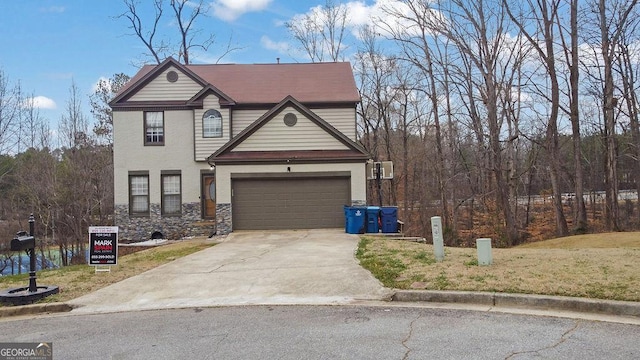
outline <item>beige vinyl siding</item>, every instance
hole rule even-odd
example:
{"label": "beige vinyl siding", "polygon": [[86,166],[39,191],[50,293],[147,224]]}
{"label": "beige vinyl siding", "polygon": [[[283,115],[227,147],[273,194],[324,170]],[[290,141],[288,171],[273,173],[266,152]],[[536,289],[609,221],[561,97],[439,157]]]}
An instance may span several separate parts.
{"label": "beige vinyl siding", "polygon": [[[129,99],[131,101],[151,101],[174,100],[187,100],[191,98],[203,88],[185,74],[173,67],[170,67],[159,75]],[[176,71],[178,74],[178,80],[172,83],[168,81],[166,76],[169,71]]]}
{"label": "beige vinyl siding", "polygon": [[193,111],[189,110],[183,111],[164,111],[165,141],[164,146],[144,146],[143,125],[143,112],[131,111],[122,112],[118,111],[114,112],[114,199],[116,204],[128,204],[128,171],[149,171],[149,194],[151,203],[161,203],[160,185],[161,181],[161,170],[181,170],[182,182],[182,201],[186,203],[200,202],[200,170],[208,170],[210,166],[206,163],[193,163]]}
{"label": "beige vinyl siding", "polygon": [[[356,140],[356,120],[355,108],[321,108],[319,109],[312,109],[313,112],[352,140]],[[235,136],[258,119],[268,111],[266,110],[239,110],[233,112],[233,136]]]}
{"label": "beige vinyl siding", "polygon": [[320,109],[311,109],[314,113],[337,129],[339,131],[354,141],[356,141],[356,117],[355,108],[322,108]]}
{"label": "beige vinyl siding", "polygon": [[216,167],[216,194],[218,203],[231,203],[231,174],[264,173],[286,173],[284,174],[311,172],[338,172],[347,171],[351,173],[350,194],[353,202],[366,202],[366,188],[365,163],[328,163],[326,164],[290,164],[285,166],[285,164],[269,165],[220,165]]}
{"label": "beige vinyl siding", "polygon": [[[288,107],[273,118],[242,142],[235,147],[234,151],[274,151],[297,150],[347,150],[349,148],[323,129],[292,107]],[[284,124],[284,115],[291,112],[297,116],[297,123],[291,127]]]}
{"label": "beige vinyl siding", "polygon": [[233,112],[233,135],[234,137],[258,119],[267,112],[267,108],[263,110],[238,110]]}
{"label": "beige vinyl siding", "polygon": [[[227,142],[228,142],[230,138],[229,129],[230,131],[229,118],[230,110],[221,108],[219,104],[219,99],[214,95],[208,95],[203,101],[203,108],[194,110],[195,151],[195,161],[203,161]],[[216,138],[203,138],[203,129],[202,124],[203,114],[210,109],[214,109],[220,112],[222,116],[222,137]]]}

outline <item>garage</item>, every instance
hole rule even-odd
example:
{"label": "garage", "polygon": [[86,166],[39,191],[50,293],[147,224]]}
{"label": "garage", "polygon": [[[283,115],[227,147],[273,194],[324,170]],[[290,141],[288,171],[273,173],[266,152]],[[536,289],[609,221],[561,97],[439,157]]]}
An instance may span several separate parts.
{"label": "garage", "polygon": [[351,204],[350,177],[288,177],[286,178],[262,178],[232,179],[232,222],[234,230],[306,229],[315,228],[344,228],[344,218],[343,205]]}

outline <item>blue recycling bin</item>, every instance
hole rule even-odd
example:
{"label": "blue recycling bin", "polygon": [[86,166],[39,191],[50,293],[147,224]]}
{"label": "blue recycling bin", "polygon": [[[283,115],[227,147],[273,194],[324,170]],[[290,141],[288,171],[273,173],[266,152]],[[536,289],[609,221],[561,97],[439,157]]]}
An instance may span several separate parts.
{"label": "blue recycling bin", "polygon": [[398,231],[397,218],[397,207],[381,207],[380,212],[381,221],[382,227],[382,233],[395,233]]}
{"label": "blue recycling bin", "polygon": [[368,233],[378,233],[380,229],[379,225],[380,207],[376,206],[368,206],[366,210],[366,218],[367,222],[366,231]]}
{"label": "blue recycling bin", "polygon": [[366,207],[350,207],[346,209],[347,213],[347,217],[346,232],[352,234],[357,234],[364,233],[365,229],[365,219]]}

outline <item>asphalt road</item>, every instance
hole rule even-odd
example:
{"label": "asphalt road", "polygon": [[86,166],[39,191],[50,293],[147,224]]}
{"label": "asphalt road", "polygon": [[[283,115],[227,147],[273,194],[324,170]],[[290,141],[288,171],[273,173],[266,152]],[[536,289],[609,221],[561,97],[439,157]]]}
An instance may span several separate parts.
{"label": "asphalt road", "polygon": [[248,306],[241,307],[197,308],[177,310],[160,310],[89,315],[62,315],[0,321],[0,342],[53,342],[54,359],[333,359],[587,359],[640,359],[640,326],[582,320],[461,310],[389,307],[345,306]]}

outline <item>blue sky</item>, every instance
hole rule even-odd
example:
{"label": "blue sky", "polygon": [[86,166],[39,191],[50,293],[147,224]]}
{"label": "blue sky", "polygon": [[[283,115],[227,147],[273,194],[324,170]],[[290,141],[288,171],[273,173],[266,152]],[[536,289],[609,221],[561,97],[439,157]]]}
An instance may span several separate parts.
{"label": "blue sky", "polygon": [[[121,72],[133,76],[137,70],[135,66],[144,50],[137,38],[129,35],[127,20],[115,18],[126,10],[122,0],[0,0],[0,68],[12,82],[20,81],[23,91],[37,97],[41,116],[56,124],[65,108],[72,79],[82,93],[86,111],[89,116],[88,97],[98,80]],[[291,0],[212,0],[210,16],[201,19],[198,25],[203,30],[217,34],[217,44],[225,46],[231,35],[234,43],[243,49],[223,58],[222,63],[274,63],[279,56],[282,62],[304,62],[305,57],[293,55],[292,42],[283,24],[298,15],[308,13],[313,7],[324,4],[324,0],[311,1]],[[367,13],[383,0],[361,1],[333,1],[347,5],[354,10],[350,23],[355,26],[370,18]],[[211,62],[219,56],[215,48],[206,53],[197,54],[194,63]],[[166,30],[172,26],[168,17],[160,25]],[[151,0],[143,0],[148,6]],[[151,12],[143,16],[154,16]]]}

